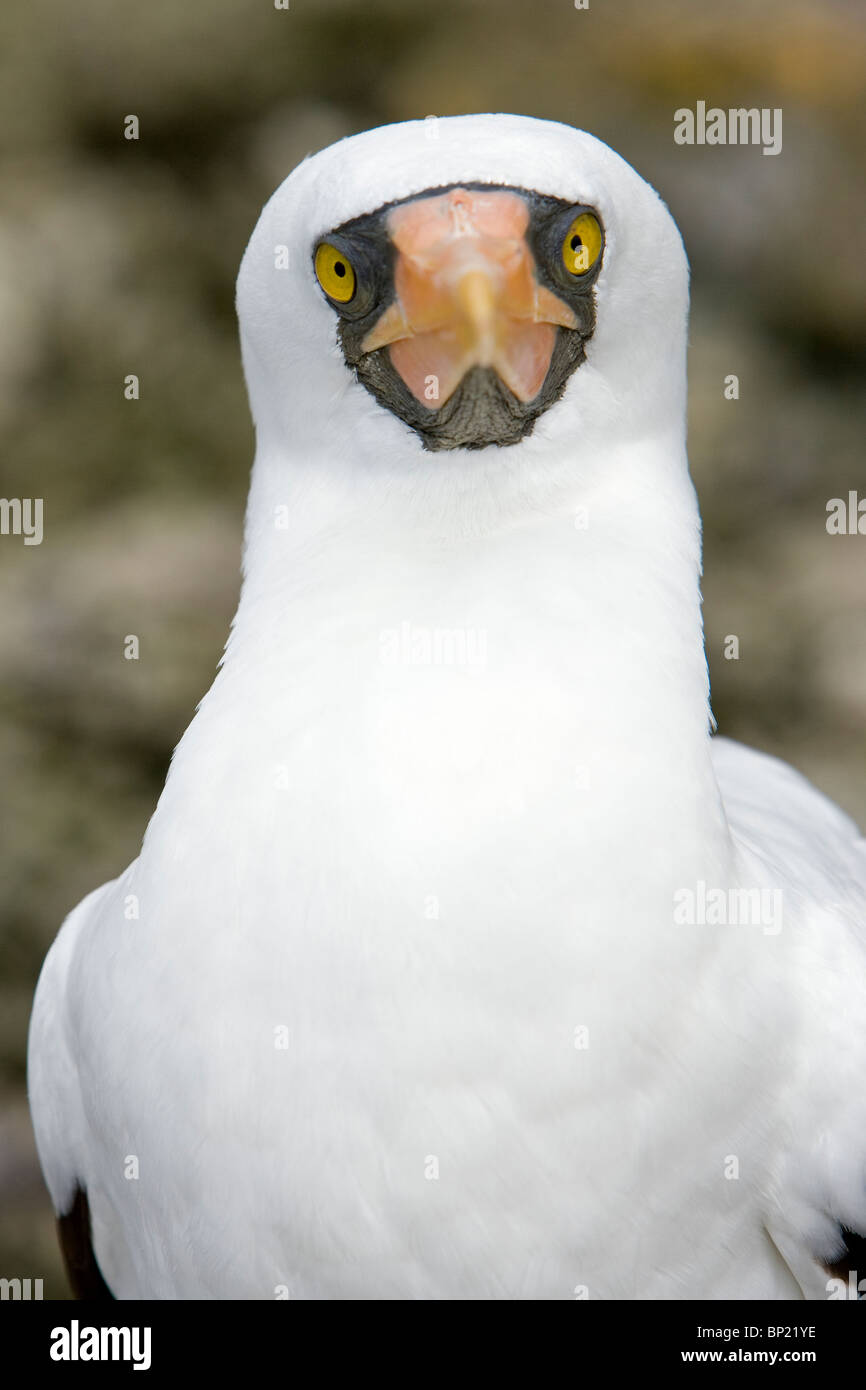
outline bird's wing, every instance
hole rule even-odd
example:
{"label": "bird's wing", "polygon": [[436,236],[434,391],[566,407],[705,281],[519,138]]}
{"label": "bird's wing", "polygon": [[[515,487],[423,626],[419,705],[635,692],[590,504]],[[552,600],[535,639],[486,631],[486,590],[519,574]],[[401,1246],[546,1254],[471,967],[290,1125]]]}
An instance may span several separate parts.
{"label": "bird's wing", "polygon": [[739,841],[785,871],[786,882],[824,906],[837,906],[851,915],[851,927],[866,945],[866,844],[856,824],[789,764],[721,736],[712,740],[713,762],[731,828]]}
{"label": "bird's wing", "polygon": [[713,740],[714,765],[732,834],[743,851],[761,861],[783,893],[783,925],[778,944],[768,942],[768,951],[778,952],[768,963],[795,998],[798,1037],[781,1039],[793,1060],[788,1094],[782,1099],[784,1122],[776,1191],[770,1195],[767,1227],[808,1297],[822,1298],[852,1296],[861,1282],[866,1293],[866,1019],[866,842],[854,822],[787,764],[725,739]]}
{"label": "bird's wing", "polygon": [[110,882],[86,897],[67,917],[45,960],[38,983],[31,1020],[28,1047],[28,1091],[39,1156],[57,1217],[60,1242],[72,1290],[78,1298],[112,1298],[102,1276],[93,1251],[87,1195],[88,1154],[87,1129],[75,1048],[75,1000],[70,975],[77,943],[103,895],[114,886]]}

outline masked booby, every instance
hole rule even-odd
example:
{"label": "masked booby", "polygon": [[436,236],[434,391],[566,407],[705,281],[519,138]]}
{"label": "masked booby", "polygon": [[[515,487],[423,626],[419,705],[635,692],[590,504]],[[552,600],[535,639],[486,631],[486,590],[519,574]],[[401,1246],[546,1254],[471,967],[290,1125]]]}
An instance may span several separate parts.
{"label": "masked booby", "polygon": [[540,1299],[823,1298],[866,1231],[866,855],[855,825],[786,765],[712,736],[699,596],[700,522],[685,450],[687,263],[676,225],[654,190],[593,136],[548,121],[489,114],[400,124],[351,137],[300,164],[264,207],[237,281],[242,354],[256,431],[240,604],[218,675],[179,745],[137,861],[72,911],[44,963],[31,1022],[28,1083],[39,1152],[77,1292],[126,1299]]}

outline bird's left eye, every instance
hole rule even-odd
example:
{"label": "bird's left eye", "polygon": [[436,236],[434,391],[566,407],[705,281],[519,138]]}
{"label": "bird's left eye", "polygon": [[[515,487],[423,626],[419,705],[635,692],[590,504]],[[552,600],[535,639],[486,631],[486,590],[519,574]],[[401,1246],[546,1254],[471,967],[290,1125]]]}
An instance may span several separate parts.
{"label": "bird's left eye", "polygon": [[349,259],[344,252],[332,244],[324,242],[317,248],[315,256],[315,272],[319,283],[324,292],[332,299],[340,303],[346,303],[351,300],[355,292],[356,284],[355,272]]}
{"label": "bird's left eye", "polygon": [[574,275],[585,275],[595,264],[602,248],[602,234],[600,225],[596,217],[590,213],[584,212],[577,216],[569,226],[562,244],[562,260],[567,271]]}

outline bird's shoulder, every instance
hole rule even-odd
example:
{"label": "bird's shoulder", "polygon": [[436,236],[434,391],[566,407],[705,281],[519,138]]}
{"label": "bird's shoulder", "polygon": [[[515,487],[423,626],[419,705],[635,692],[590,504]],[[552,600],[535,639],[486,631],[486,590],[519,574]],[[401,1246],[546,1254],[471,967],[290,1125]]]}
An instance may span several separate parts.
{"label": "bird's shoulder", "polygon": [[801,903],[808,917],[838,914],[847,921],[866,950],[866,840],[855,822],[836,804],[793,767],[782,760],[721,736],[712,740],[713,765],[734,840],[761,859]]}
{"label": "bird's shoulder", "polygon": [[37,1144],[55,1209],[60,1213],[72,1198],[81,1165],[80,1151],[86,1135],[78,1069],[76,1026],[77,1004],[74,983],[74,966],[81,942],[114,884],[113,880],[90,893],[68,914],[46,956],[37,985],[31,1017],[28,1044],[28,1091]]}

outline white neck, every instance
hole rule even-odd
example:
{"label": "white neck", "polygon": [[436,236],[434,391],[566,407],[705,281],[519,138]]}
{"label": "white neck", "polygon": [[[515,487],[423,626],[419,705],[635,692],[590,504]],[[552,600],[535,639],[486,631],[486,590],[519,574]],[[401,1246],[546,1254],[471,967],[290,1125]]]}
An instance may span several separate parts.
{"label": "white neck", "polygon": [[[432,821],[452,815],[455,785],[447,770],[454,758],[477,772],[460,794],[461,812],[479,835],[499,796],[524,801],[527,811],[558,808],[568,832],[611,860],[616,844],[641,844],[663,895],[701,874],[719,873],[729,849],[727,828],[710,761],[708,691],[699,598],[699,518],[682,447],[663,438],[584,469],[578,486],[547,499],[546,507],[449,539],[447,483],[432,470],[411,489],[383,489],[380,478],[336,477],[312,460],[258,458],[250,498],[244,587],[219,686],[277,743],[325,704],[334,715],[335,758],[353,757],[352,737],[360,738],[358,777],[367,775],[372,762],[398,799],[423,796]],[[391,733],[373,753],[370,720],[388,722]]]}

